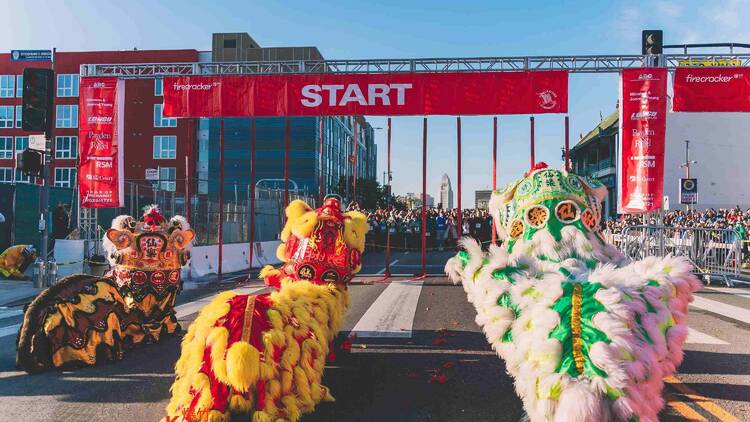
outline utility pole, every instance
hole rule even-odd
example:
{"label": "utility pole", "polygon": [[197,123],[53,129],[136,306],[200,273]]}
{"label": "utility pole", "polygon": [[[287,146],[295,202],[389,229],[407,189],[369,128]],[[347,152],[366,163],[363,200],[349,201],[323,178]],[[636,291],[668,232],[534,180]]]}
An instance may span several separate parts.
{"label": "utility pole", "polygon": [[[694,160],[692,162],[689,157],[689,146],[690,142],[689,140],[685,140],[685,162],[680,166],[685,168],[685,178],[690,178],[690,168],[691,164],[695,164],[698,162]],[[690,204],[686,204],[686,211],[690,211]]]}
{"label": "utility pole", "polygon": [[49,202],[49,188],[51,164],[52,155],[51,153],[53,134],[53,129],[55,124],[54,105],[54,99],[56,92],[56,79],[54,75],[54,66],[56,47],[52,51],[51,68],[53,76],[51,90],[52,102],[52,106],[48,112],[51,117],[47,119],[47,127],[45,131],[45,141],[44,164],[42,174],[42,185],[40,189],[39,209],[40,215],[39,227],[42,237],[41,252],[41,256],[43,264],[43,276],[41,276],[43,286],[50,285],[50,280],[48,280],[49,262],[49,227],[50,223]]}

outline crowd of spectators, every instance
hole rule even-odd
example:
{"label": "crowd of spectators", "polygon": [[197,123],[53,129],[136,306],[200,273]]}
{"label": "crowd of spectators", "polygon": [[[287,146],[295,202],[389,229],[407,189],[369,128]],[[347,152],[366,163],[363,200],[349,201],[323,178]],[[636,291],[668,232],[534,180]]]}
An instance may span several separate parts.
{"label": "crowd of spectators", "polygon": [[[428,249],[436,249],[453,248],[460,237],[468,235],[482,242],[490,242],[492,233],[492,222],[488,210],[474,209],[464,209],[461,214],[461,231],[458,227],[458,209],[447,210],[436,208],[426,208],[426,229],[425,234]],[[391,240],[391,247],[395,249],[420,249],[422,224],[421,217],[421,209],[401,210],[393,208],[389,209],[362,210],[367,215],[370,226],[370,231],[368,235],[368,243],[371,247],[380,248],[385,247],[387,234],[390,230]]]}
{"label": "crowd of spectators", "polygon": [[670,211],[665,214],[661,223],[654,218],[645,221],[641,215],[625,215],[620,218],[606,221],[605,230],[613,234],[622,233],[627,226],[648,224],[653,225],[661,225],[674,228],[677,233],[679,229],[690,228],[725,229],[730,229],[735,231],[739,240],[747,240],[747,234],[750,229],[750,209],[743,211],[738,207],[730,209],[721,208],[717,210],[712,208],[705,210],[680,210]]}

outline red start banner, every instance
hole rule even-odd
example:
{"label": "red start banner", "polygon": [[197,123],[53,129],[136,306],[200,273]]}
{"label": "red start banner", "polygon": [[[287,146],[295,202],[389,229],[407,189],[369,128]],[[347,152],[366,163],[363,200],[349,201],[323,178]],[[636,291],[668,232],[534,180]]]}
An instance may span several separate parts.
{"label": "red start banner", "polygon": [[619,128],[620,132],[618,176],[618,213],[643,213],[659,210],[662,206],[667,98],[667,68],[624,69],[621,73]]}
{"label": "red start banner", "polygon": [[124,81],[113,78],[82,78],[80,82],[79,129],[79,168],[78,177],[80,206],[87,208],[111,208],[124,206],[123,153],[122,139],[123,140]]}
{"label": "red start banner", "polygon": [[750,112],[750,72],[745,68],[676,68],[674,78],[674,88],[673,111],[678,112]]}
{"label": "red start banner", "polygon": [[233,76],[189,76],[164,78],[164,116],[171,117],[313,116],[334,115],[470,115],[566,113],[568,105],[568,76],[566,71],[527,71],[523,72],[478,72],[367,74],[312,74]]}

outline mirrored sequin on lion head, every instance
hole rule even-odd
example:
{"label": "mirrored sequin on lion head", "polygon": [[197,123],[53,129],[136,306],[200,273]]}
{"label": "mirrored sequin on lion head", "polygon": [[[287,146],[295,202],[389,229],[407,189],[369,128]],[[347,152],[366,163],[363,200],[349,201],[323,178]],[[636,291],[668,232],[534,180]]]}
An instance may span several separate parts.
{"label": "mirrored sequin on lion head", "polygon": [[283,262],[279,269],[267,266],[261,273],[267,284],[278,287],[282,279],[287,278],[294,280],[306,280],[316,284],[327,284],[346,285],[361,268],[361,255],[364,250],[366,233],[368,226],[365,215],[357,211],[343,212],[338,198],[328,197],[321,208],[313,209],[300,199],[290,203],[286,210],[287,221],[281,234],[282,242],[277,250],[277,257]]}
{"label": "mirrored sequin on lion head", "polygon": [[140,287],[150,287],[157,291],[179,286],[181,268],[189,262],[194,233],[186,219],[180,216],[175,216],[168,220],[163,217],[157,206],[150,206],[145,209],[142,218],[137,220],[131,216],[125,215],[114,218],[111,228],[107,230],[103,243],[109,261],[112,266],[112,274],[119,286],[128,286],[136,292]]}
{"label": "mirrored sequin on lion head", "polygon": [[567,226],[575,226],[585,232],[598,232],[601,219],[601,201],[607,196],[607,189],[601,182],[561,170],[550,168],[544,163],[539,163],[523,178],[513,182],[493,193],[490,203],[490,210],[495,221],[500,238],[512,242],[519,239],[531,239],[535,233],[541,230],[547,230],[559,242],[562,229]]}

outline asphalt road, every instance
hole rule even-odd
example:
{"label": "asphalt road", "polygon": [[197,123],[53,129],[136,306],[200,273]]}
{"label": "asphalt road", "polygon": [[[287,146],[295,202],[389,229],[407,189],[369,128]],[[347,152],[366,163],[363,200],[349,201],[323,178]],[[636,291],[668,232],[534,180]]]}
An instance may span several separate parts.
{"label": "asphalt road", "polygon": [[[462,288],[437,277],[422,281],[371,282],[377,278],[359,278],[350,288],[352,304],[339,340],[356,334],[350,353],[339,349],[337,360],[327,366],[324,383],[332,389],[337,402],[321,404],[305,421],[518,421],[522,415],[522,408],[501,360],[491,351],[474,321],[475,312],[467,302]],[[163,342],[133,350],[123,362],[69,372],[53,372],[32,376],[14,370],[15,326],[21,321],[14,309],[0,310],[0,421],[158,421],[163,415],[173,377],[173,366],[179,354],[179,338],[170,338]],[[699,293],[690,315],[691,336],[687,345],[685,361],[665,392],[670,403],[661,420],[750,421],[750,289],[710,286]],[[195,300],[208,300],[216,291],[205,289],[187,291],[178,299],[180,320],[185,328],[203,304]],[[390,258],[404,264],[399,270],[414,272],[420,261],[419,253],[397,253]],[[367,272],[376,273],[382,270],[374,260],[377,252],[365,264]],[[441,269],[444,258],[430,255],[430,268]],[[236,286],[246,291],[258,291],[263,287],[257,282]]]}

